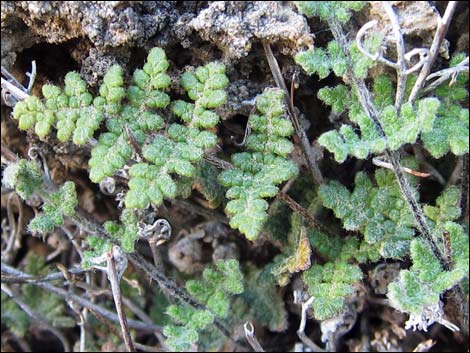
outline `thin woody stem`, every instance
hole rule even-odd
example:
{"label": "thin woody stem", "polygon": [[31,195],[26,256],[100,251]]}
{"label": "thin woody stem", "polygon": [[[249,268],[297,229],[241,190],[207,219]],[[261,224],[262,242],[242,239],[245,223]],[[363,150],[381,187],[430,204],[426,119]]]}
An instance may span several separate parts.
{"label": "thin woody stem", "polygon": [[107,268],[108,278],[110,282],[116,309],[118,316],[125,345],[128,351],[131,352],[135,351],[134,344],[129,332],[126,315],[123,309],[122,298],[120,288],[118,275],[116,269],[116,263],[112,250],[108,255],[108,264]]}
{"label": "thin woody stem", "polygon": [[[46,282],[30,282],[30,283],[47,291],[55,294],[67,300],[70,300],[84,307],[86,307],[95,312],[97,312],[106,319],[113,322],[119,323],[119,319],[117,315],[103,308],[80,296],[60,288],[54,286]],[[134,320],[128,320],[129,327],[134,329],[146,331],[148,332],[161,331],[162,327],[152,324]],[[6,264],[2,263],[1,268],[2,273],[13,276],[19,276],[21,278],[35,277],[18,270]]]}
{"label": "thin woody stem", "polygon": [[447,6],[447,7],[443,16],[439,22],[430,50],[430,54],[428,59],[421,70],[409,97],[408,102],[413,103],[417,97],[431,71],[434,62],[438,55],[441,44],[446,34],[451,20],[454,12],[458,3],[457,1],[450,1]]}

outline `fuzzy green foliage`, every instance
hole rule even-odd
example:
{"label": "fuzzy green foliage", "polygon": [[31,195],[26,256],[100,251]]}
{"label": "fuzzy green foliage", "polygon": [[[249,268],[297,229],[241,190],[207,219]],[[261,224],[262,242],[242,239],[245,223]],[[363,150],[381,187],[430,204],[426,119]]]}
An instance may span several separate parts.
{"label": "fuzzy green foliage", "polygon": [[370,153],[382,153],[387,149],[396,150],[406,143],[415,143],[420,134],[432,131],[434,122],[439,111],[440,101],[435,98],[423,98],[412,105],[408,103],[404,103],[398,116],[393,104],[393,91],[390,79],[385,76],[378,76],[374,82],[374,102],[380,110],[379,120],[385,133],[385,137],[381,137],[373,122],[361,110],[355,96],[350,94],[344,84],[332,88],[328,87],[320,89],[318,95],[326,104],[331,105],[334,112],[341,113],[349,107],[349,119],[359,127],[360,135],[356,132],[354,126],[343,124],[338,131],[334,130],[324,133],[319,137],[318,142],[334,154],[336,161],[343,163],[349,155],[361,159],[367,158]]}
{"label": "fuzzy green foliage", "polygon": [[430,223],[438,228],[440,228],[442,224],[448,221],[452,221],[457,220],[461,213],[461,210],[459,206],[460,196],[460,192],[458,188],[454,186],[449,186],[436,200],[436,206],[425,205],[423,208],[425,214],[431,221]]}
{"label": "fuzzy green foliage", "polygon": [[129,172],[131,179],[129,183],[129,190],[125,202],[127,208],[146,208],[152,203],[159,206],[165,198],[175,198],[178,194],[177,179],[171,176],[175,174],[181,177],[196,177],[197,168],[195,164],[203,159],[204,150],[215,146],[217,142],[217,136],[207,129],[213,129],[219,123],[219,115],[210,109],[216,108],[225,103],[227,95],[223,89],[228,85],[224,64],[210,63],[202,67],[198,67],[194,73],[190,72],[184,73],[181,78],[181,84],[195,104],[179,100],[172,103],[172,112],[187,124],[185,125],[175,123],[171,124],[168,130],[168,137],[156,136],[152,143],[143,147],[143,157],[153,164],[141,163],[132,166]]}
{"label": "fuzzy green foliage", "polygon": [[[336,76],[340,77],[345,74],[348,66],[348,60],[340,46],[336,41],[330,41],[325,49],[318,47],[312,48],[298,53],[295,57],[295,62],[301,66],[309,75],[317,74],[320,79],[326,78],[333,71]],[[354,74],[358,77],[363,78],[367,77],[368,69],[376,65],[373,61],[362,56],[355,43],[350,45],[350,57]],[[382,43],[383,36],[379,31],[365,38],[364,47],[374,53]]]}
{"label": "fuzzy green foliage", "polygon": [[[69,328],[75,325],[74,319],[67,314],[65,302],[61,298],[38,287],[30,284],[22,285],[21,300],[34,312],[49,322],[54,327],[61,328]],[[36,320],[28,315],[12,300],[2,291],[1,300],[1,315],[2,325],[5,325],[20,337],[24,337],[30,324],[37,324]],[[33,276],[39,276],[46,275],[50,272],[45,264],[45,259],[37,254],[29,253],[26,258],[25,272]]]}
{"label": "fuzzy green foliage", "polygon": [[[316,47],[300,52],[295,56],[295,60],[309,75],[316,74],[322,79],[328,76],[333,71],[337,77],[343,76],[347,70],[350,63],[355,76],[361,78],[366,78],[368,73],[369,68],[373,67],[375,64],[372,60],[363,56],[357,47],[356,43],[352,42],[349,46],[348,53],[344,52],[339,43],[334,40],[329,42],[326,49]],[[321,20],[327,22],[335,22],[343,24],[349,21],[353,11],[358,11],[362,9],[366,2],[356,1],[296,1],[295,3],[300,13],[308,17],[320,17]],[[373,53],[377,52],[382,44],[384,35],[380,32],[375,32],[364,37],[364,48]]]}
{"label": "fuzzy green foliage", "polygon": [[137,224],[138,220],[137,217],[133,211],[128,209],[124,209],[121,214],[120,218],[121,224],[115,223],[117,222],[108,221],[104,223],[104,227],[114,238],[120,242],[121,249],[126,253],[130,253],[134,251],[135,243],[139,236],[138,228]]}
{"label": "fuzzy green foliage", "polygon": [[[149,144],[147,138],[148,134],[161,131],[165,126],[165,121],[158,112],[170,106],[170,97],[165,91],[172,85],[167,71],[170,65],[162,48],[152,48],[143,67],[134,71],[131,85],[125,88],[122,68],[114,64],[105,74],[98,96],[94,98],[87,90],[86,82],[74,71],[66,75],[64,89],[51,85],[44,85],[42,89],[44,100],[32,96],[16,105],[13,114],[18,121],[20,129],[28,129],[34,126],[36,134],[42,138],[51,133],[53,126],[57,131],[57,138],[64,143],[71,138],[78,145],[94,142],[89,162],[89,177],[97,184],[107,177],[111,177],[142,149],[145,161],[132,166],[130,172],[129,192],[125,200],[126,208],[146,208],[151,204],[160,205],[164,198],[189,195],[191,188],[191,180],[205,174],[195,165],[201,161],[205,150],[216,145],[217,137],[213,130],[221,119],[214,110],[224,104],[227,98],[225,90],[229,82],[223,64],[212,62],[181,75],[181,84],[194,104],[177,99],[171,106],[171,110],[185,124],[173,123]],[[106,128],[99,136],[97,144],[92,138],[103,121]],[[215,198],[206,183],[203,194]],[[209,202],[220,202],[221,196]]]}
{"label": "fuzzy green foliage", "polygon": [[225,211],[230,217],[230,224],[232,228],[239,229],[248,239],[253,240],[257,238],[268,216],[266,211],[269,205],[265,199],[276,195],[278,191],[278,185],[296,175],[297,168],[294,162],[285,157],[293,150],[293,144],[286,138],[293,133],[292,123],[284,117],[283,91],[278,89],[267,89],[263,94],[257,97],[256,106],[261,115],[250,115],[248,123],[254,133],[247,138],[247,146],[251,152],[237,153],[231,156],[235,169],[225,170],[218,177],[219,182],[224,186],[229,188],[226,195],[231,200],[227,204]]}
{"label": "fuzzy green foliage", "polygon": [[347,262],[353,259],[359,263],[365,263],[368,261],[375,262],[379,260],[381,256],[379,249],[380,243],[374,244],[368,244],[365,240],[360,240],[354,236],[350,236],[343,238],[333,235],[329,235],[314,229],[308,231],[308,236],[312,249],[328,261],[335,261],[335,260]]}
{"label": "fuzzy green foliage", "polygon": [[[91,158],[89,162],[90,170],[90,179],[95,182],[99,182],[107,176],[112,176],[116,170],[122,168],[132,155],[131,140],[139,144],[143,144],[145,140],[145,133],[159,130],[164,127],[164,120],[155,110],[169,106],[170,100],[169,95],[163,91],[171,85],[171,80],[166,72],[169,66],[165,53],[161,48],[153,48],[148,55],[144,68],[135,70],[133,75],[132,84],[126,91],[123,87],[122,69],[118,66],[112,66],[105,76],[100,91],[99,105],[107,115],[106,125],[108,132],[101,134],[97,145],[93,148]],[[125,98],[128,104],[122,103]]]}
{"label": "fuzzy green foliage", "polygon": [[[139,230],[137,224],[137,216],[130,210],[124,209],[120,218],[121,224],[116,222],[108,221],[104,223],[105,230],[115,239],[120,243],[120,248],[127,253],[135,252],[135,243],[139,236]],[[83,268],[89,269],[95,265],[100,265],[105,266],[106,259],[102,256],[112,250],[112,243],[108,240],[98,236],[91,235],[87,237],[86,241],[88,249],[83,253],[82,264]]]}
{"label": "fuzzy green foliage", "polygon": [[[110,235],[119,242],[122,250],[127,253],[131,253],[135,251],[135,243],[139,237],[139,230],[137,224],[138,220],[137,217],[133,211],[129,209],[124,209],[121,214],[120,218],[121,224],[111,221],[105,222],[103,226]],[[108,240],[92,235],[90,235],[86,240],[89,249],[83,253],[82,266],[85,268],[91,268],[92,266],[97,264],[97,259],[104,263],[103,259],[103,255],[112,249],[112,243]]]}
{"label": "fuzzy green foliage", "polygon": [[2,325],[4,325],[8,328],[19,337],[23,337],[26,333],[29,326],[29,318],[25,312],[12,300],[2,291],[1,296],[1,319]]}
{"label": "fuzzy green foliage", "polygon": [[316,297],[312,304],[316,320],[324,320],[332,317],[341,312],[345,303],[347,297],[353,295],[354,291],[353,283],[362,280],[362,270],[356,265],[341,261],[329,262],[323,265],[315,264],[303,273],[303,281],[307,284],[309,295]]}
{"label": "fuzzy green foliage", "polygon": [[[380,134],[377,126],[361,110],[356,98],[342,85],[332,88],[321,88],[318,95],[325,103],[331,106],[334,112],[339,113],[349,107],[349,120],[359,128],[343,124],[338,131],[334,130],[321,135],[318,142],[332,152],[339,163],[344,162],[349,155],[364,160],[370,153],[381,153],[387,149],[396,150],[407,143],[415,143],[420,136],[425,147],[436,159],[450,151],[458,156],[469,152],[469,116],[468,109],[461,105],[469,95],[465,86],[468,80],[468,73],[460,74],[453,86],[448,86],[447,82],[436,89],[436,98],[424,98],[412,104],[404,103],[398,115],[393,103],[393,86],[385,81],[391,81],[384,76],[376,76],[374,86],[374,100],[379,112],[378,119],[385,133],[385,137]],[[324,78],[334,71],[335,75],[340,77],[344,75],[348,67],[352,67],[352,73],[356,78],[363,79],[368,78],[368,69],[375,64],[360,52],[354,42],[345,51],[334,41],[330,41],[325,49],[317,47],[297,54],[295,60],[309,75],[317,73],[320,78]],[[342,8],[342,12],[348,13],[349,9],[340,2],[297,2],[298,9],[307,16],[317,16],[326,21],[335,21],[336,8]],[[363,44],[367,51],[374,53],[379,52],[383,39],[383,34],[378,31],[364,38]],[[450,66],[455,66],[465,58],[465,54],[456,54],[450,62]],[[413,82],[415,78],[411,77],[407,82]],[[349,17],[345,16],[345,21],[338,21],[344,23]]]}
{"label": "fuzzy green foliage", "polygon": [[41,187],[43,183],[43,179],[41,171],[38,166],[34,162],[21,159],[17,163],[13,163],[7,166],[3,172],[2,183],[7,188],[15,189],[19,196],[25,200]]}
{"label": "fuzzy green foliage", "polygon": [[416,328],[425,329],[440,318],[428,313],[434,308],[438,308],[441,296],[444,292],[457,284],[463,279],[468,276],[469,260],[469,250],[468,235],[463,227],[453,222],[446,222],[443,227],[449,234],[450,238],[452,267],[449,271],[445,271],[438,260],[424,242],[418,239],[413,240],[411,244],[411,256],[413,263],[410,269],[401,271],[398,280],[389,285],[388,295],[391,305],[397,309],[410,314],[410,321],[409,326]]}
{"label": "fuzzy green foliage", "polygon": [[82,267],[86,269],[91,268],[95,264],[94,259],[99,258],[104,254],[108,252],[112,249],[112,244],[106,240],[96,236],[91,235],[86,238],[86,242],[88,246],[89,250],[85,251],[83,254],[82,263]]}
{"label": "fuzzy green foliage", "polygon": [[[437,113],[437,118],[432,131],[424,133],[422,137],[425,148],[430,152],[433,157],[440,158],[450,151],[456,155],[462,155],[469,152],[469,109],[465,108],[468,103],[468,88],[465,87],[468,83],[468,72],[459,75],[451,87],[447,81],[438,87],[435,92],[441,103],[441,105]],[[449,67],[455,66],[465,58],[465,54],[460,53],[453,56]]]}
{"label": "fuzzy green foliage", "polygon": [[198,309],[185,305],[172,305],[168,307],[167,312],[179,325],[166,325],[163,332],[167,338],[166,343],[171,350],[176,351],[182,351],[190,349],[192,344],[198,341],[199,337],[197,332],[202,330],[212,323],[216,317],[223,319],[228,316],[230,308],[230,297],[234,295],[241,294],[244,290],[243,275],[240,270],[238,260],[222,260],[217,262],[215,269],[205,269],[201,280],[187,280],[186,287],[189,293],[201,303],[205,305],[206,309]]}
{"label": "fuzzy green foliage", "polygon": [[272,202],[269,208],[270,212],[266,221],[263,226],[262,233],[269,241],[273,242],[276,246],[281,247],[287,244],[287,236],[290,231],[290,210],[286,204],[282,200],[276,199],[272,201]]}
{"label": "fuzzy green foliage", "polygon": [[215,166],[203,160],[197,165],[195,184],[195,188],[201,193],[208,202],[208,206],[213,209],[218,207],[222,203],[224,195],[224,189],[218,182],[217,178],[220,172]]}
{"label": "fuzzy green foliage", "polygon": [[42,138],[49,135],[54,125],[57,130],[57,137],[60,141],[65,142],[73,135],[73,142],[79,145],[86,143],[88,139],[92,137],[94,132],[99,126],[104,117],[102,113],[94,103],[91,93],[87,91],[87,87],[85,81],[75,72],[69,72],[65,78],[65,86],[63,90],[56,86],[47,84],[42,87],[42,92],[45,99],[42,101],[35,96],[31,96],[16,104],[13,113],[14,118],[19,120],[19,129],[26,130],[34,126],[35,131],[38,136]]}
{"label": "fuzzy green foliage", "polygon": [[365,3],[364,1],[294,1],[295,4],[300,12],[308,17],[320,17],[321,20],[326,21],[334,19],[342,23],[348,22],[352,14],[352,11],[359,11],[364,7]]}
{"label": "fuzzy green foliage", "polygon": [[244,304],[240,306],[245,310],[241,316],[243,321],[255,319],[261,325],[268,327],[270,331],[277,332],[281,332],[287,329],[288,323],[288,313],[286,309],[285,304],[276,282],[276,278],[271,273],[271,266],[266,266],[262,271],[254,268],[249,270],[245,277],[246,288],[244,292],[240,295],[239,300]]}
{"label": "fuzzy green foliage", "polygon": [[325,207],[332,209],[337,217],[341,219],[346,230],[357,231],[364,235],[364,240],[369,244],[376,244],[379,248],[380,255],[387,258],[400,258],[407,254],[410,242],[414,235],[414,218],[403,197],[392,171],[378,170],[375,175],[377,186],[374,186],[365,173],[359,172],[355,178],[355,187],[353,193],[336,181],[332,181],[319,187],[319,195]]}
{"label": "fuzzy green foliage", "polygon": [[43,213],[39,214],[29,223],[29,231],[45,234],[53,231],[58,226],[62,225],[64,222],[64,216],[72,216],[75,212],[75,208],[78,204],[78,200],[74,182],[65,182],[59,191],[52,193],[48,198],[43,206]]}

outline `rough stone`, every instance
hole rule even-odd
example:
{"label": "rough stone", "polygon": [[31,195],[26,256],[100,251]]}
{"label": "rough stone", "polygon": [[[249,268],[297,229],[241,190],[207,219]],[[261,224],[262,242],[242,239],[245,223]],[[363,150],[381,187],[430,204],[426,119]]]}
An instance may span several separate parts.
{"label": "rough stone", "polygon": [[215,1],[210,4],[208,8],[202,11],[188,24],[197,31],[204,40],[208,40],[216,44],[223,52],[226,59],[238,59],[247,55],[256,40],[264,40],[270,43],[278,42],[281,52],[285,54],[291,54],[297,51],[300,46],[313,45],[313,40],[306,19],[293,10],[291,6],[278,2],[271,1],[263,2],[243,2]]}

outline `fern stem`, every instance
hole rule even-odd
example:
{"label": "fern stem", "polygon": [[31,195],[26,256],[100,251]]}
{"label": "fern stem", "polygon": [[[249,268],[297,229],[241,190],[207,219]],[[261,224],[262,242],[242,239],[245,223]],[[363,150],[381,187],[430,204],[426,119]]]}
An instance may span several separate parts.
{"label": "fern stem", "polygon": [[461,194],[460,203],[461,213],[460,220],[464,222],[468,220],[468,214],[469,210],[468,203],[469,205],[468,199],[469,183],[469,154],[466,154],[461,157],[462,159],[461,181],[460,184],[460,196]]}

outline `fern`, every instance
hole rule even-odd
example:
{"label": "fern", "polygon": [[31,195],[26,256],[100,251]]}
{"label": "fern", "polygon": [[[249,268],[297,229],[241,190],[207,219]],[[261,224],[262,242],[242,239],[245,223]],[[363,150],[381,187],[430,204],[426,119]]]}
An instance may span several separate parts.
{"label": "fern", "polygon": [[231,217],[230,224],[232,228],[239,229],[248,239],[253,240],[257,238],[267,218],[268,203],[265,199],[276,195],[278,191],[278,185],[296,175],[297,169],[295,163],[285,158],[292,151],[293,145],[287,138],[293,133],[293,127],[289,120],[284,118],[283,91],[276,89],[267,89],[263,94],[257,97],[256,106],[261,115],[250,115],[248,123],[254,133],[248,137],[246,145],[250,151],[234,154],[231,159],[236,169],[222,171],[218,178],[219,182],[224,186],[229,188],[226,195],[231,201],[227,203],[225,211]]}
{"label": "fern", "polygon": [[300,12],[308,17],[312,17],[316,16],[320,17],[324,21],[333,18],[341,22],[341,23],[345,23],[349,21],[353,11],[359,11],[364,7],[365,3],[364,1],[294,1],[295,4]]}
{"label": "fern", "polygon": [[193,280],[187,281],[186,286],[189,293],[197,299],[200,303],[205,304],[206,309],[198,309],[185,305],[170,305],[167,310],[167,314],[171,316],[179,325],[170,324],[165,326],[163,332],[167,339],[166,343],[171,350],[176,351],[182,351],[190,349],[192,344],[196,343],[199,338],[198,331],[202,330],[214,322],[214,318],[227,318],[230,308],[230,296],[242,293],[244,289],[243,276],[239,268],[238,260],[221,260],[216,263],[216,269],[204,269],[202,280]]}
{"label": "fern", "polygon": [[78,203],[78,201],[74,182],[66,182],[60,189],[59,191],[51,194],[49,200],[43,207],[43,213],[38,215],[29,223],[29,231],[45,234],[53,231],[58,226],[62,225],[64,222],[64,216],[72,216],[75,212],[75,208]]}
{"label": "fern", "polygon": [[302,218],[299,213],[293,213],[291,217],[291,230],[288,235],[288,243],[283,248],[283,253],[275,257],[271,272],[275,277],[280,286],[285,286],[289,283],[291,275],[295,273],[300,272],[309,268],[311,264],[310,258],[311,256],[311,249],[308,237],[307,236],[307,228],[303,225]]}
{"label": "fern", "polygon": [[208,207],[214,209],[218,207],[222,203],[224,195],[224,189],[218,182],[217,178],[220,173],[218,169],[214,166],[203,160],[197,165],[196,174],[194,188],[200,192],[208,202]]}
{"label": "fern", "polygon": [[[441,252],[447,254],[450,268],[446,271],[430,250],[428,245],[422,241],[417,239],[413,240],[411,244],[411,257],[413,264],[409,270],[402,270],[397,281],[389,285],[389,296],[392,306],[399,310],[411,314],[407,324],[409,328],[426,330],[434,322],[446,323],[443,319],[443,310],[441,300],[442,293],[456,285],[463,280],[468,280],[469,254],[468,232],[460,225],[454,222],[460,215],[461,210],[458,206],[460,195],[458,189],[454,187],[449,187],[436,199],[436,206],[425,205],[424,211],[432,226],[433,236],[441,246]],[[448,243],[444,238],[448,236]]]}
{"label": "fern", "polygon": [[[228,84],[224,65],[213,62],[181,75],[181,84],[194,104],[179,99],[171,104],[171,111],[186,124],[172,123],[166,132],[161,131],[166,125],[159,111],[170,106],[170,98],[166,91],[172,82],[167,72],[170,65],[162,48],[152,48],[142,69],[135,69],[130,87],[125,88],[122,68],[117,65],[112,66],[105,75],[98,96],[94,98],[79,75],[73,71],[66,75],[64,89],[51,85],[44,85],[42,89],[44,100],[31,96],[15,105],[13,117],[18,120],[20,129],[26,130],[33,127],[40,138],[44,138],[55,129],[57,138],[63,143],[71,139],[76,145],[94,144],[89,162],[91,181],[98,183],[106,177],[112,177],[116,171],[124,168],[133,159],[138,161],[130,169],[129,191],[124,200],[127,208],[146,208],[151,204],[160,205],[164,199],[187,194],[188,177],[194,178],[198,162],[202,160],[204,150],[215,146],[218,137],[211,130],[218,124],[219,116],[212,110],[224,104],[227,98],[224,89]],[[103,121],[107,129],[99,135],[97,143],[92,138]],[[141,162],[135,151],[135,145],[142,149],[143,156],[149,163]],[[147,140],[147,134],[160,132],[150,144]]]}
{"label": "fern", "polygon": [[349,264],[345,262],[338,261],[336,262],[329,262],[323,265],[314,265],[303,274],[303,281],[307,284],[309,294],[315,297],[312,305],[314,312],[315,318],[319,320],[324,320],[333,317],[342,310],[345,303],[345,298],[352,295],[354,291],[353,283],[362,280],[362,272],[357,265]]}
{"label": "fern", "polygon": [[[456,155],[462,155],[469,152],[469,112],[468,108],[464,108],[465,104],[468,100],[468,89],[465,87],[468,82],[468,72],[459,75],[452,87],[446,82],[436,89],[436,95],[442,103],[437,113],[437,117],[432,130],[423,134],[422,137],[424,146],[431,154],[435,158],[440,158],[450,151]],[[453,67],[465,58],[465,54],[455,54],[450,63],[450,67]]]}
{"label": "fern", "polygon": [[[319,90],[318,96],[338,114],[347,109],[349,119],[354,125],[343,124],[338,131],[332,130],[321,135],[318,142],[332,152],[337,162],[343,163],[349,155],[363,160],[371,154],[397,150],[407,143],[416,143],[421,136],[425,148],[437,159],[450,151],[458,156],[469,152],[468,134],[469,128],[468,110],[461,105],[468,95],[465,85],[468,80],[468,73],[460,74],[452,88],[446,82],[436,89],[437,98],[423,98],[411,104],[404,103],[398,113],[393,104],[394,93],[388,77],[383,75],[375,77],[374,90],[374,102],[378,111],[377,119],[382,127],[384,136],[377,127],[360,108],[355,92],[350,92],[343,84],[333,88],[327,87]],[[343,50],[335,40],[329,42],[326,49],[317,47],[298,53],[294,59],[309,75],[316,74],[323,79],[333,71],[338,78],[344,76],[349,63],[355,77],[359,79],[367,78],[369,68],[376,64],[361,53],[355,43],[348,44],[347,50]],[[309,17],[318,16],[324,21],[344,23],[350,19],[351,9],[355,10],[356,5],[347,5],[340,2],[296,2],[299,11]],[[365,37],[363,45],[371,54],[380,52],[384,35],[379,31]],[[456,54],[450,62],[451,67],[456,65],[465,58],[465,54]],[[415,78],[411,76],[407,83],[414,83]]]}
{"label": "fern", "polygon": [[333,111],[340,114],[349,106],[349,119],[358,126],[361,134],[359,136],[351,125],[343,124],[338,131],[334,130],[324,133],[319,137],[318,142],[334,154],[336,161],[340,163],[344,162],[349,155],[361,159],[365,159],[372,153],[383,153],[386,149],[396,150],[407,143],[415,143],[421,134],[432,131],[434,122],[441,102],[435,98],[426,98],[419,100],[413,105],[407,103],[403,105],[398,115],[392,103],[393,92],[390,79],[385,76],[378,76],[374,83],[374,100],[381,112],[378,118],[385,132],[385,136],[380,136],[374,124],[361,110],[355,96],[350,94],[346,94],[347,90],[345,86],[341,85],[333,88],[323,88],[319,90],[318,96],[327,104],[332,105]]}
{"label": "fern", "polygon": [[144,146],[143,151],[144,158],[153,164],[139,163],[132,166],[129,172],[132,178],[129,183],[130,190],[126,197],[125,203],[127,208],[146,208],[151,203],[159,206],[165,198],[175,198],[177,194],[177,184],[170,175],[175,174],[184,177],[195,177],[196,171],[194,163],[202,160],[204,150],[215,146],[218,137],[208,129],[215,128],[219,120],[218,115],[209,109],[216,108],[225,103],[226,99],[226,94],[223,89],[228,85],[228,80],[225,74],[225,68],[222,64],[211,63],[201,67],[197,68],[194,73],[187,72],[182,75],[181,84],[195,104],[180,100],[173,102],[172,111],[185,122],[187,126],[175,123],[171,124],[168,130],[168,138],[163,136],[157,136],[152,143]]}
{"label": "fern", "polygon": [[5,187],[15,190],[21,198],[26,199],[33,195],[33,193],[40,189],[43,184],[43,177],[40,169],[34,162],[21,159],[16,163],[13,163],[7,166],[3,172],[2,183]]}
{"label": "fern", "polygon": [[440,263],[424,242],[417,239],[411,243],[411,256],[413,264],[410,269],[401,271],[398,280],[389,285],[388,294],[391,305],[399,310],[411,314],[407,324],[407,328],[427,330],[427,327],[436,322],[444,323],[441,296],[444,292],[459,283],[463,278],[468,278],[469,256],[468,235],[462,226],[452,222],[446,222],[442,227],[449,233],[451,248],[451,256],[452,267],[449,271],[445,271]]}
{"label": "fern", "polygon": [[410,242],[414,235],[414,218],[403,198],[399,187],[392,172],[383,170],[378,170],[375,175],[378,186],[374,186],[365,173],[361,172],[356,175],[354,192],[350,192],[338,182],[332,181],[325,185],[320,186],[319,195],[325,207],[332,209],[337,217],[341,219],[346,230],[357,231],[364,235],[364,240],[369,244],[378,246],[380,255],[387,258],[400,258],[408,253]]}
{"label": "fern", "polygon": [[276,285],[276,279],[271,273],[271,268],[267,266],[262,270],[251,268],[245,276],[245,290],[237,299],[243,303],[242,307],[243,313],[240,315],[243,321],[252,320],[253,318],[261,325],[268,327],[270,331],[281,332],[287,329],[288,323],[288,314],[281,293]]}

